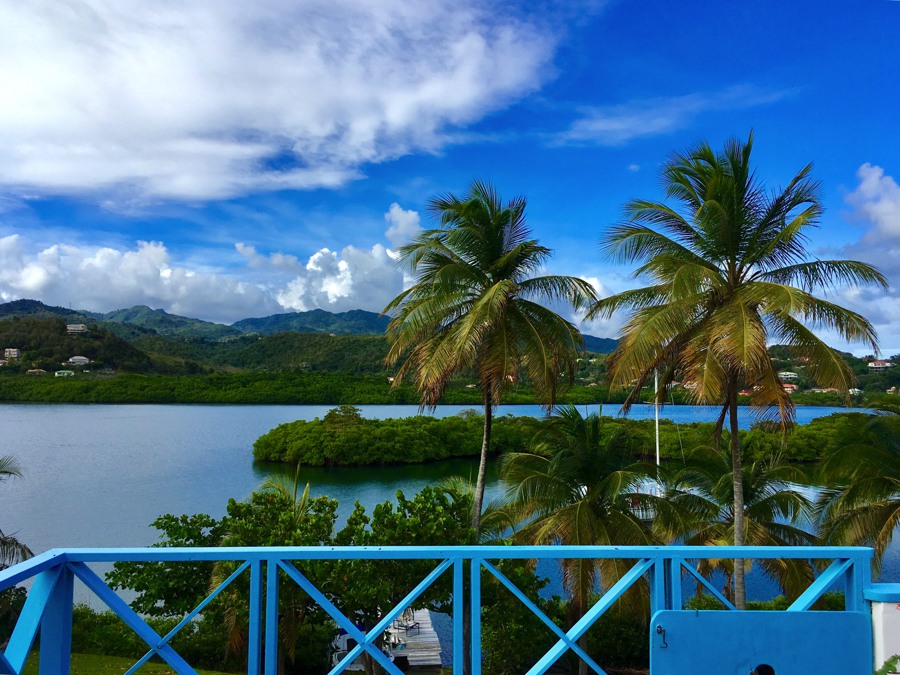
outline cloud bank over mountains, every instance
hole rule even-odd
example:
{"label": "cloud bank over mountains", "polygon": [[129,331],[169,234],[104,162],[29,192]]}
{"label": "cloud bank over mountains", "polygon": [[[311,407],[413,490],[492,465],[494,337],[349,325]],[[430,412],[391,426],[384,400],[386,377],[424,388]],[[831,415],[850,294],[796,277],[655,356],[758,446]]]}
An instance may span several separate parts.
{"label": "cloud bank over mountains", "polygon": [[524,16],[496,11],[474,0],[380,0],[273,0],[262,3],[221,0],[155,4],[151,12],[140,0],[69,0],[64,2],[0,3],[0,90],[5,93],[0,115],[0,184],[22,196],[98,194],[111,207],[151,199],[208,200],[267,190],[333,188],[362,175],[363,167],[417,152],[436,152],[452,141],[453,131],[537,89],[545,78],[556,45],[553,31]]}
{"label": "cloud bank over mountains", "polygon": [[[335,312],[356,309],[379,311],[404,287],[405,278],[396,261],[396,249],[422,231],[419,214],[393,203],[384,215],[384,239],[365,247],[348,245],[338,250],[323,248],[311,253],[261,252],[241,241],[233,244],[244,265],[236,268],[201,266],[175,259],[164,243],[139,241],[129,249],[61,244],[35,248],[24,233],[0,237],[0,301],[31,297],[51,304],[104,312],[141,303],[177,314],[228,323],[246,317],[320,308]],[[886,292],[875,289],[844,289],[836,300],[866,316],[876,325],[886,354],[900,353],[900,259],[900,185],[880,167],[864,163],[857,172],[858,186],[845,197],[851,211],[845,216],[860,227],[859,241],[835,251],[820,251],[821,257],[853,258],[876,264],[889,278],[892,287]],[[603,296],[631,286],[624,268],[608,268],[602,276],[575,269],[553,271],[587,278]],[[588,327],[588,333],[613,336],[621,322],[617,318]],[[866,347],[856,345],[853,350],[865,353]],[[837,344],[837,336],[827,336]]]}
{"label": "cloud bank over mountains", "polygon": [[177,314],[226,323],[253,316],[321,308],[336,312],[359,308],[378,312],[403,289],[404,279],[392,248],[408,241],[420,230],[418,212],[403,209],[395,202],[385,215],[387,244],[378,242],[367,249],[349,245],[336,252],[323,248],[307,256],[305,263],[296,255],[277,252],[266,255],[241,242],[234,244],[245,265],[236,269],[191,266],[190,262],[175,260],[164,242],[139,241],[130,249],[62,244],[33,249],[26,235],[16,234],[0,237],[0,301],[24,298],[38,299],[48,304],[105,312],[142,303]]}

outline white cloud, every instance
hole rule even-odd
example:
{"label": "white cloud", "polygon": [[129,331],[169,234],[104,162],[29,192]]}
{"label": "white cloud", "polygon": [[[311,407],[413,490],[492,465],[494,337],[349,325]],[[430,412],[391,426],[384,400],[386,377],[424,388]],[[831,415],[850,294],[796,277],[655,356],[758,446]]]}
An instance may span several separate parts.
{"label": "white cloud", "polygon": [[[603,270],[605,282],[595,275],[581,275],[580,278],[590,283],[599,299],[608,297],[629,288],[635,287],[635,282],[624,270],[615,268],[607,268]],[[578,315],[573,315],[572,319],[576,324],[580,324],[580,328],[583,333],[598,337],[615,338],[619,335],[625,317],[623,313],[619,312],[608,318],[598,318],[591,321],[584,320],[584,312]]]}
{"label": "white cloud", "polygon": [[150,198],[201,200],[230,197],[253,191],[337,186],[360,175],[362,166],[418,151],[435,151],[447,142],[453,131],[539,87],[555,46],[552,32],[509,13],[493,16],[475,0],[272,0],[258,4],[234,0],[196,0],[189,3],[88,0],[17,2],[1,0],[0,9],[0,88],[5,96],[0,115],[0,186],[19,195],[97,195],[98,201],[112,205]]}
{"label": "white cloud", "polygon": [[360,308],[380,312],[388,302],[402,290],[403,278],[383,244],[376,244],[369,251],[350,246],[345,247],[339,254],[323,248],[311,256],[303,273],[296,275],[276,296],[279,303],[284,309],[303,311],[319,308],[337,312]]}
{"label": "white cloud", "polygon": [[771,91],[748,85],[742,85],[729,88],[719,92],[691,94],[665,98],[657,98],[633,101],[613,106],[583,108],[581,117],[573,122],[568,130],[557,136],[555,141],[562,144],[573,144],[586,143],[607,146],[623,145],[635,139],[668,133],[686,127],[703,113],[747,108],[776,102],[788,95],[790,91]]}
{"label": "white cloud", "polygon": [[227,275],[173,265],[167,248],[159,242],[138,242],[134,249],[121,250],[105,247],[87,247],[56,244],[32,253],[27,251],[19,234],[0,239],[0,295],[5,301],[17,298],[34,298],[49,304],[104,312],[143,303],[178,314],[220,321],[232,321],[254,314],[275,312],[279,307],[262,288]]}
{"label": "white cloud", "polygon": [[[847,289],[840,294],[840,303],[861,313],[874,323],[880,338],[880,346],[883,352],[889,355],[900,353],[900,267],[897,262],[900,258],[900,187],[892,176],[888,175],[882,167],[865,163],[857,171],[858,186],[846,197],[846,201],[852,208],[851,219],[858,222],[865,228],[859,241],[841,248],[840,256],[875,264],[889,280],[890,287],[886,292],[873,287]],[[852,350],[857,353],[872,351],[857,345]]]}
{"label": "white cloud", "polygon": [[422,230],[420,223],[420,217],[417,211],[409,210],[404,210],[396,203],[392,203],[389,210],[385,215],[385,219],[390,225],[385,235],[388,240],[395,249],[411,242]]}
{"label": "white cloud", "polygon": [[[251,245],[238,242],[234,246],[246,266],[228,270],[176,261],[162,242],[139,242],[131,249],[65,244],[43,246],[30,243],[21,233],[0,237],[0,302],[21,298],[37,299],[49,304],[101,312],[142,304],[177,314],[228,323],[247,317],[320,308],[332,311],[363,309],[379,312],[403,289],[404,278],[391,251],[381,242],[367,249],[348,245],[338,252],[323,248],[306,257],[305,263],[296,255],[280,252],[264,255]],[[405,210],[395,203],[385,215],[387,224],[386,239],[411,236],[418,227],[419,216],[415,211]]]}
{"label": "white cloud", "polygon": [[237,252],[245,258],[251,268],[263,270],[270,269],[291,273],[298,273],[303,269],[303,265],[296,256],[280,253],[274,253],[267,257],[258,253],[255,247],[240,242],[234,245]]}
{"label": "white cloud", "polygon": [[854,207],[861,216],[874,227],[867,236],[874,240],[881,240],[882,236],[900,240],[900,187],[892,176],[885,175],[884,168],[865,163],[857,171],[859,185],[847,198],[847,202]]}

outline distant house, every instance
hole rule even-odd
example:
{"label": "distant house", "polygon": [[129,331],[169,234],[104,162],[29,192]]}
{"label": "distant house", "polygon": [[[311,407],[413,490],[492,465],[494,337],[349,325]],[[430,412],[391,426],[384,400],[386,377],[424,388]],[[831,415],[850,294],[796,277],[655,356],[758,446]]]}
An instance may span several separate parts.
{"label": "distant house", "polygon": [[875,360],[868,363],[868,367],[870,372],[879,372],[887,370],[892,367],[893,367],[893,363],[889,361],[879,360]]}
{"label": "distant house", "polygon": [[71,370],[59,370],[54,373],[54,377],[71,377],[75,375],[75,372]]}
{"label": "distant house", "polygon": [[47,374],[47,370],[36,368],[34,369],[30,369],[26,371],[26,375],[35,376],[42,376]]}
{"label": "distant house", "polygon": [[21,350],[17,348],[5,348],[3,356],[6,359],[21,359]]}
{"label": "distant house", "polygon": [[784,391],[790,394],[795,392],[798,388],[798,386],[793,384],[787,383],[782,384]]}
{"label": "distant house", "polygon": [[857,388],[851,388],[849,389],[848,390],[848,394],[852,396],[862,395],[862,390],[861,390]]}
{"label": "distant house", "polygon": [[67,324],[66,328],[67,334],[72,335],[84,334],[89,332],[87,326],[84,324]]}
{"label": "distant house", "polygon": [[796,381],[798,378],[798,373],[791,371],[782,371],[777,374],[779,379],[783,381]]}
{"label": "distant house", "polygon": [[82,366],[87,365],[91,362],[89,358],[83,356],[77,355],[70,358],[67,363],[74,365],[78,365]]}
{"label": "distant house", "polygon": [[5,359],[0,359],[0,367],[8,365],[9,361]]}

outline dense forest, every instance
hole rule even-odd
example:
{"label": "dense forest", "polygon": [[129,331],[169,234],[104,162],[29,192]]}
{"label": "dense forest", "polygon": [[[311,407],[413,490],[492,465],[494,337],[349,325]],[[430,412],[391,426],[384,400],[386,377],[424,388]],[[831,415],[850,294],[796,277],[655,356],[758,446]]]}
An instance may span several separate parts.
{"label": "dense forest", "polygon": [[[345,405],[332,410],[321,419],[303,420],[282,424],[260,437],[254,444],[254,458],[258,461],[270,461],[309,466],[328,466],[413,463],[436,461],[457,457],[477,457],[480,451],[484,418],[472,411],[441,419],[425,416],[396,419],[365,419],[355,407]],[[807,424],[794,426],[786,436],[776,424],[760,422],[741,434],[741,445],[753,448],[748,457],[782,456],[786,460],[806,462],[818,460],[849,427],[866,417],[866,413],[840,413],[816,419]],[[660,451],[663,459],[682,459],[685,453],[709,443],[713,433],[713,423],[677,424],[668,420],[660,420]],[[535,418],[506,415],[495,418],[492,433],[492,453],[521,452],[527,450],[542,422]],[[653,421],[603,417],[605,438],[622,433],[627,437],[632,455],[637,459],[652,459],[655,453],[655,433]]]}
{"label": "dense forest", "polygon": [[[317,312],[276,315],[263,322],[265,329],[306,320],[317,326],[347,331],[343,333],[281,331],[270,334],[242,333],[229,327],[171,315],[144,307],[91,316],[26,300],[0,305],[0,349],[18,349],[18,357],[0,359],[0,401],[123,403],[210,403],[369,404],[418,403],[418,397],[410,387],[392,388],[390,381],[397,369],[385,366],[388,344],[382,334],[360,333],[377,314],[352,312],[339,315]],[[557,402],[581,403],[622,402],[622,393],[609,394],[606,383],[606,354],[587,350],[578,359],[574,385]],[[788,349],[774,345],[769,351],[777,369],[795,373],[793,401],[807,405],[844,405],[848,398],[836,391],[817,390],[803,363],[793,358]],[[868,394],[882,393],[900,385],[900,367],[871,372],[867,360],[842,353],[857,376],[857,386],[865,395],[852,397],[853,405],[861,405]],[[470,373],[463,373],[449,385],[442,402],[450,404],[479,405],[480,397]],[[532,390],[524,380],[505,394],[504,403],[536,403]],[[666,403],[688,402],[689,393],[677,386],[669,391]],[[614,349],[615,341],[585,336],[586,347]],[[66,324],[79,320],[88,321],[86,333],[70,335]],[[80,365],[68,363],[72,356],[84,356],[91,363]],[[54,371],[71,371],[72,377],[56,378]],[[649,401],[653,393],[648,389],[643,399]]]}

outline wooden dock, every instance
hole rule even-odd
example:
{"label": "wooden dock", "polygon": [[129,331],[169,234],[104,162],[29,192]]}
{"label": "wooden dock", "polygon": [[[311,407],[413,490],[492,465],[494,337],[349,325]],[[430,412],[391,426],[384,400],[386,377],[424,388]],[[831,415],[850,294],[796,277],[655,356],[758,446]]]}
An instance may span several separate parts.
{"label": "wooden dock", "polygon": [[441,658],[441,646],[432,624],[429,610],[415,610],[411,616],[405,616],[407,628],[402,628],[397,631],[399,638],[403,644],[403,648],[394,650],[394,655],[398,658],[405,657],[411,670],[422,668],[440,668],[442,663]]}
{"label": "wooden dock", "polygon": [[[390,639],[391,655],[397,666],[404,670],[439,670],[442,664],[440,643],[432,624],[429,610],[406,610],[385,634]],[[343,630],[332,644],[333,651],[331,659],[331,666],[337,665],[357,643]],[[359,657],[344,669],[347,671],[364,671],[363,657]]]}

